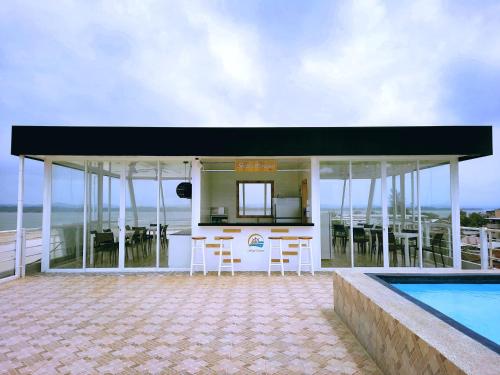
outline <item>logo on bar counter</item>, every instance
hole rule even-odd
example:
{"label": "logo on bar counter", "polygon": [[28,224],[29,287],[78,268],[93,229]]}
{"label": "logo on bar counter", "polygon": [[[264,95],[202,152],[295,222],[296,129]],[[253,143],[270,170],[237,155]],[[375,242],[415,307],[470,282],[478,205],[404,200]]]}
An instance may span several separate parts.
{"label": "logo on bar counter", "polygon": [[251,234],[248,238],[248,242],[249,250],[251,252],[261,252],[263,251],[264,243],[264,239],[260,234],[254,233],[255,234]]}

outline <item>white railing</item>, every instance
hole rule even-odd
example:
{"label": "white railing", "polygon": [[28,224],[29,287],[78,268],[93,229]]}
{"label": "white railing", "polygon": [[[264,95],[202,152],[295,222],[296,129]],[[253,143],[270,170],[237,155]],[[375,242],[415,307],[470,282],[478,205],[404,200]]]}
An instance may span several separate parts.
{"label": "white railing", "polygon": [[471,227],[461,227],[461,245],[463,268],[497,269],[500,269],[500,230],[483,227],[479,228]]}
{"label": "white railing", "polygon": [[[23,276],[27,265],[33,264],[41,260],[42,252],[42,232],[40,228],[32,228],[28,229],[23,229],[21,237],[22,244],[21,249],[21,260],[20,264],[21,270],[21,275]],[[0,279],[15,275],[16,241],[16,230],[11,230],[9,231],[0,231]]]}

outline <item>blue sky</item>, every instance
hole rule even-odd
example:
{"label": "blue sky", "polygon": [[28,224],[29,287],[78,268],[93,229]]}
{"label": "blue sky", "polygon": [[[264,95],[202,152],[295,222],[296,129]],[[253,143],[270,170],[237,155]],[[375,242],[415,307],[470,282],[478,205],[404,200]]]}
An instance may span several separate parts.
{"label": "blue sky", "polygon": [[[494,131],[495,156],[461,163],[461,204],[465,207],[500,207],[500,20],[500,1],[344,1],[178,1],[26,1],[3,1],[0,10],[0,203],[16,203],[17,160],[10,155],[10,124],[216,126],[342,125],[346,126],[486,124],[497,126]],[[41,203],[41,164],[28,161],[27,203]]]}

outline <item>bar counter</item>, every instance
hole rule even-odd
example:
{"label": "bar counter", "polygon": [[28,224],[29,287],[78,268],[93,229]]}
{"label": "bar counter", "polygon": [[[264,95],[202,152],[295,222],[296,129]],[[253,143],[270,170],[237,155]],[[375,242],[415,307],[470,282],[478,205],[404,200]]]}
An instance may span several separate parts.
{"label": "bar counter", "polygon": [[289,227],[314,226],[314,223],[262,223],[250,222],[242,223],[231,222],[227,223],[198,223],[198,226],[211,227],[237,226],[244,227],[248,227],[250,226],[255,227],[265,227],[263,226],[272,227]]}
{"label": "bar counter", "polygon": [[[233,258],[238,259],[234,266],[235,271],[267,271],[269,266],[270,252],[270,237],[288,237],[282,242],[285,265],[285,271],[296,271],[298,263],[298,236],[310,236],[319,243],[318,239],[314,238],[316,228],[313,223],[261,223],[254,222],[238,223],[234,222],[224,223],[214,223],[200,222],[193,230],[193,235],[206,237],[206,256],[207,270],[214,271],[218,270],[219,259],[220,241],[216,239],[220,236],[232,237]],[[314,260],[315,268],[319,269],[320,261],[319,250],[318,255]],[[279,250],[274,249],[272,258],[280,258]],[[225,250],[229,249],[229,242],[224,242]],[[280,267],[273,267],[273,271],[277,271]]]}

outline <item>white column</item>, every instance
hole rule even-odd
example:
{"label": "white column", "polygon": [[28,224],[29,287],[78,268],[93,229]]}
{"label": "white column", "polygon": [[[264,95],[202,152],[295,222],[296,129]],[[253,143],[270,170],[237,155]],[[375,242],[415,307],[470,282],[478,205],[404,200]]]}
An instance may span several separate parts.
{"label": "white column", "polygon": [[[89,180],[90,180],[88,170],[88,161],[85,161],[84,164],[85,165],[84,172],[84,200],[83,223],[83,251],[82,268],[86,270],[87,264],[86,265],[87,256],[87,233],[88,227],[87,229],[88,215],[88,197],[91,193],[90,185]],[[92,266],[94,265],[92,262]]]}
{"label": "white column", "polygon": [[418,160],[417,162],[417,197],[416,195],[417,203],[417,209],[418,231],[419,263],[419,267],[423,269],[423,240],[421,215],[420,196],[420,165]]}
{"label": "white column", "polygon": [[125,215],[126,193],[126,163],[122,161],[121,165],[120,182],[120,196],[119,219],[119,262],[118,267],[123,270],[125,265],[125,252],[126,248],[125,243]]}
{"label": "white column", "polygon": [[480,235],[480,255],[481,269],[486,271],[489,267],[489,251],[488,236],[486,227],[483,227],[479,229]]}
{"label": "white column", "polygon": [[160,263],[160,238],[161,234],[160,213],[160,194],[161,180],[161,176],[160,161],[157,161],[157,199],[156,206],[157,204],[156,226],[156,267],[159,267]]}
{"label": "white column", "polygon": [[350,250],[351,258],[351,267],[354,267],[354,253],[353,232],[353,220],[352,199],[352,161],[349,161],[349,194],[348,198],[349,204],[349,214],[350,212],[349,221],[350,222],[349,237]]}
{"label": "white column", "polygon": [[461,250],[460,227],[460,217],[459,194],[459,172],[458,159],[454,157],[450,162],[450,178],[451,198],[452,238],[453,260],[453,268],[457,269],[461,269]]}
{"label": "white column", "polygon": [[50,251],[51,231],[51,215],[52,173],[52,162],[47,160],[44,161],[43,198],[43,205],[42,228],[42,250],[41,271],[46,272],[49,268]]}
{"label": "white column", "polygon": [[200,223],[201,213],[201,165],[199,159],[192,160],[191,175],[192,190],[191,207],[192,212],[191,216],[192,220],[191,229],[193,235],[198,232],[198,223]]}
{"label": "white column", "polygon": [[[389,251],[388,228],[388,208],[387,185],[387,162],[383,161],[381,163],[381,185],[382,217],[382,221],[383,253],[383,267],[389,267]],[[395,189],[394,179],[393,178],[394,195],[396,194]]]}
{"label": "white column", "polygon": [[318,157],[312,157],[310,169],[311,183],[311,220],[314,225],[313,233],[313,239],[312,243],[313,247],[314,269],[321,269],[321,216],[320,209],[321,211],[320,200],[320,163]]}
{"label": "white column", "polygon": [[18,277],[23,275],[22,268],[26,266],[22,263],[23,240],[23,220],[24,186],[24,156],[20,155],[19,157],[18,180],[18,189],[17,212],[16,239],[15,264],[15,276]]}

